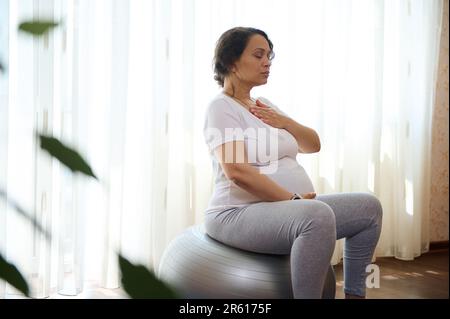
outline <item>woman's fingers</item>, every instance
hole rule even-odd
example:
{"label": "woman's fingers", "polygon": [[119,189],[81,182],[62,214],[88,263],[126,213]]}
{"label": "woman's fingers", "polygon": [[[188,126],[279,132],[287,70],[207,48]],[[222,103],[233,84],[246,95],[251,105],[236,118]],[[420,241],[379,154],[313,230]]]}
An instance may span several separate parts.
{"label": "woman's fingers", "polygon": [[269,108],[269,106],[263,103],[259,100],[256,100],[256,105],[260,107],[267,108]]}
{"label": "woman's fingers", "polygon": [[265,123],[273,127],[278,128],[282,128],[282,123],[280,115],[275,111],[269,107],[268,107],[261,103],[264,106],[258,107],[250,107],[250,112],[261,120]]}
{"label": "woman's fingers", "polygon": [[314,199],[316,197],[316,193],[314,192],[310,192],[308,193],[302,194],[302,197],[305,199]]}
{"label": "woman's fingers", "polygon": [[270,109],[266,109],[257,107],[251,107],[250,110],[253,114],[263,116],[274,116],[275,113]]}

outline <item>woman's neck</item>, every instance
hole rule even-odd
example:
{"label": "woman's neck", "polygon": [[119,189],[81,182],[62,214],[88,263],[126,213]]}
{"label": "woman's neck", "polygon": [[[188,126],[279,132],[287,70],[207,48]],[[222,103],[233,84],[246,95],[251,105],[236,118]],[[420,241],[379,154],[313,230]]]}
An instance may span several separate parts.
{"label": "woman's neck", "polygon": [[224,93],[239,100],[245,101],[250,100],[251,100],[250,92],[252,88],[248,86],[243,83],[234,83],[229,79],[225,79],[223,90]]}

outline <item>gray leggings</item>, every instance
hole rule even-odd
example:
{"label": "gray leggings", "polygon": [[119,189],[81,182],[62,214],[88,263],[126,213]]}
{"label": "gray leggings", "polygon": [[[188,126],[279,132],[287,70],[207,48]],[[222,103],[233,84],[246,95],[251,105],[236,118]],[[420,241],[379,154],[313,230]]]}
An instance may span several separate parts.
{"label": "gray leggings", "polygon": [[344,292],[351,295],[365,296],[365,290],[366,266],[370,263],[381,232],[382,218],[382,208],[378,199],[373,195],[366,193],[342,193],[336,194],[319,195],[313,200],[299,200],[255,203],[245,207],[233,208],[224,211],[207,214],[205,218],[205,227],[208,234],[215,239],[228,245],[253,252],[273,254],[290,254],[292,283],[294,298],[306,298],[317,299],[321,297],[324,283],[335,245],[337,239],[345,238],[344,259]]}

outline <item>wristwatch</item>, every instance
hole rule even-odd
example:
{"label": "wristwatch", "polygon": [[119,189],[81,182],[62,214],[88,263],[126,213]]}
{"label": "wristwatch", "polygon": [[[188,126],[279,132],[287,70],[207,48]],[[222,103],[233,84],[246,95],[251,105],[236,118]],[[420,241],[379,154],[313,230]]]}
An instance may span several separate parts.
{"label": "wristwatch", "polygon": [[294,194],[291,198],[290,200],[300,200],[304,198],[300,195],[296,193],[294,193]]}

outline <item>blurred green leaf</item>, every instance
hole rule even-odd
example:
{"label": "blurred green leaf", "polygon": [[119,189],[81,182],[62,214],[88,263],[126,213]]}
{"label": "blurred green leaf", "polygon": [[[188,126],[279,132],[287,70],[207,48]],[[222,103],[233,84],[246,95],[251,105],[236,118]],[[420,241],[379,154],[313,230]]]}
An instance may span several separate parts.
{"label": "blurred green leaf", "polygon": [[32,34],[34,36],[41,36],[48,32],[59,24],[53,21],[41,21],[38,20],[34,21],[28,21],[24,22],[19,25],[19,30],[23,31],[24,32]]}
{"label": "blurred green leaf", "polygon": [[14,265],[9,263],[5,260],[0,253],[0,278],[4,280],[17,289],[23,293],[24,295],[29,297],[29,288],[27,282],[18,270]]}
{"label": "blurred green leaf", "polygon": [[5,70],[5,69],[2,63],[0,61],[0,72],[4,72]]}
{"label": "blurred green leaf", "polygon": [[165,299],[169,299],[178,298],[175,292],[163,282],[156,278],[154,274],[145,267],[141,265],[134,265],[121,255],[119,253],[119,264],[122,275],[122,282],[125,290],[131,298],[138,299],[146,299],[150,298]]}
{"label": "blurred green leaf", "polygon": [[16,212],[17,212],[22,216],[29,220],[33,225],[34,227],[44,234],[47,240],[50,240],[51,238],[50,234],[42,227],[38,221],[31,216],[31,214],[27,213],[18,203],[11,199],[7,196],[5,191],[1,189],[0,190],[0,197],[3,197],[8,205],[14,208]]}
{"label": "blurred green leaf", "polygon": [[57,139],[55,138],[42,135],[39,135],[41,146],[41,148],[47,151],[50,155],[54,157],[74,172],[78,171],[94,178],[98,179],[94,174],[92,170],[85,160],[74,150],[66,146]]}

